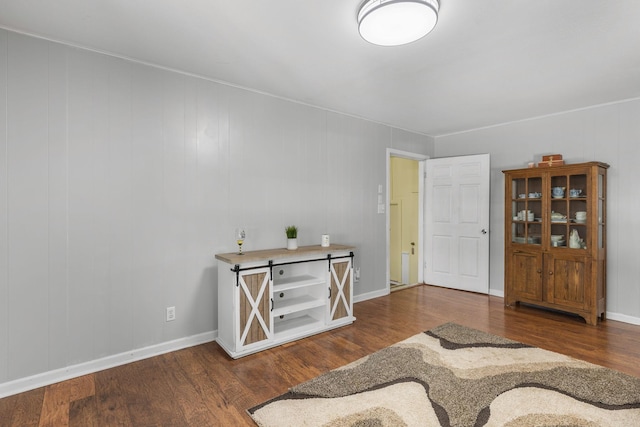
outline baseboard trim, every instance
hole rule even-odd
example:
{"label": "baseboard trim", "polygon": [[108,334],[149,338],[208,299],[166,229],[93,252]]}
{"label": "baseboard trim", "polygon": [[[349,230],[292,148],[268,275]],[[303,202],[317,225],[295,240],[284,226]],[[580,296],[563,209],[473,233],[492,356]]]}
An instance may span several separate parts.
{"label": "baseboard trim", "polygon": [[0,398],[20,393],[92,373],[167,353],[217,340],[217,330],[204,333],[157,344],[141,348],[62,368],[7,382],[0,384]]}
{"label": "baseboard trim", "polygon": [[625,323],[627,323],[635,325],[640,325],[640,318],[626,315],[618,313],[606,312],[606,319],[609,320],[619,321]]}
{"label": "baseboard trim", "polygon": [[389,295],[389,290],[387,289],[383,289],[381,290],[375,291],[362,294],[354,295],[353,299],[354,303],[356,303],[376,298],[383,296]]}
{"label": "baseboard trim", "polygon": [[504,292],[499,290],[491,289],[489,289],[489,295],[497,297],[504,298]]}

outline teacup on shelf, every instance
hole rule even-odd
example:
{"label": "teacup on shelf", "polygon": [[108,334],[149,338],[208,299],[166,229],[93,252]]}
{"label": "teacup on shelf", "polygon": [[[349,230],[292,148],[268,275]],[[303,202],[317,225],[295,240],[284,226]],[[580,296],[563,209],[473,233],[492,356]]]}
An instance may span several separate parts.
{"label": "teacup on shelf", "polygon": [[565,187],[552,187],[552,196],[555,198],[560,198],[564,197],[565,191]]}
{"label": "teacup on shelf", "polygon": [[580,197],[582,192],[582,190],[580,189],[570,189],[569,192],[570,197],[574,198],[575,197]]}

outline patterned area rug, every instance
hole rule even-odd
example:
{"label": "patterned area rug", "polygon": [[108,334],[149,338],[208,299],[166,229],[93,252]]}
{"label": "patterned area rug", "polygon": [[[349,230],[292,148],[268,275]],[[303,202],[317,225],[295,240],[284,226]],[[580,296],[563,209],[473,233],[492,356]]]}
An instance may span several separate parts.
{"label": "patterned area rug", "polygon": [[464,426],[640,426],[640,379],[569,357],[451,323],[447,323],[381,350],[357,361],[294,387],[287,393],[248,410],[255,422],[262,427],[279,426]]}

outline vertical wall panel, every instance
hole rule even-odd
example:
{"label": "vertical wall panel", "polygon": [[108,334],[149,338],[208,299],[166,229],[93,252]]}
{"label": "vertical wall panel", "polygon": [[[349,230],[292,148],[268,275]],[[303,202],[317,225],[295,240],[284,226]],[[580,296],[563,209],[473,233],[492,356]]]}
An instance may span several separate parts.
{"label": "vertical wall panel", "polygon": [[[366,236],[359,245],[356,260],[361,268],[361,278],[359,284],[354,287],[354,293],[359,294],[378,290],[381,284],[379,278],[386,278],[387,268],[386,214],[377,214],[378,185],[383,184],[383,198],[386,203],[386,150],[389,146],[389,139],[391,139],[391,147],[395,146],[394,134],[390,128],[377,124],[369,133],[366,138],[367,145],[365,151],[369,156],[363,156],[365,164],[363,166],[368,172],[365,189],[370,195],[370,200],[365,207],[365,223],[368,223]],[[382,230],[382,232],[371,233],[370,230]],[[424,140],[426,138],[416,135],[417,138]]]}
{"label": "vertical wall panel", "polygon": [[[640,158],[640,119],[640,102],[633,102],[623,108],[619,104],[616,125],[613,129],[618,133],[619,142],[597,145],[597,150],[611,150],[615,152],[619,160],[614,170],[610,169],[612,176],[608,186],[607,218],[613,218],[607,225],[607,238],[608,248],[614,248],[607,253],[608,257],[607,272],[611,266],[615,276],[614,283],[619,283],[615,308],[618,313],[637,313],[640,318],[640,288],[637,284],[640,273],[640,265],[637,261],[640,245],[634,231],[640,229],[640,199],[636,183],[640,176],[637,159]],[[600,140],[614,139],[603,134]]]}
{"label": "vertical wall panel", "polygon": [[8,160],[7,151],[7,100],[8,78],[7,74],[8,60],[7,52],[8,42],[8,33],[4,30],[0,30],[0,384],[8,379],[8,347],[9,319],[9,307],[8,294],[9,290],[8,273],[8,252],[7,183]]}
{"label": "vertical wall panel", "polygon": [[[162,119],[163,127],[162,143],[163,153],[163,199],[164,223],[162,227],[164,256],[161,268],[162,272],[162,290],[164,306],[176,306],[177,315],[183,316],[187,314],[186,291],[194,285],[184,282],[186,271],[186,228],[187,224],[186,203],[186,163],[185,136],[184,132],[185,122],[185,77],[174,74],[165,74],[163,78],[163,86],[162,90],[163,100],[163,115]],[[175,339],[188,334],[187,322],[174,322],[166,323],[165,340]]]}
{"label": "vertical wall panel", "polygon": [[134,265],[133,261],[134,231],[133,225],[132,148],[132,65],[126,61],[113,59],[107,66],[109,87],[108,92],[108,152],[105,159],[109,181],[106,195],[109,208],[108,232],[106,237],[110,250],[107,258],[102,260],[108,268],[109,292],[104,302],[108,307],[109,330],[107,335],[100,338],[109,343],[110,351],[117,354],[133,348],[133,322],[136,303],[133,298],[134,283],[133,278]]}
{"label": "vertical wall panel", "polygon": [[47,118],[48,96],[48,42],[10,33],[10,47],[8,51],[8,151],[9,164],[7,168],[8,199],[8,279],[10,286],[8,294],[9,308],[9,371],[16,376],[30,375],[47,369],[48,345],[48,214],[48,173]]}
{"label": "vertical wall panel", "polygon": [[[212,262],[212,256],[207,257],[202,251],[203,243],[203,235],[208,236],[213,253],[216,253],[214,247],[222,248],[211,231],[216,228],[211,224],[222,223],[227,216],[216,213],[207,215],[200,208],[202,201],[210,196],[201,196],[203,190],[200,178],[198,147],[200,130],[198,126],[207,117],[199,118],[200,105],[199,98],[209,99],[211,95],[216,93],[214,84],[205,84],[205,82],[189,79],[185,81],[184,92],[184,123],[183,136],[184,140],[185,182],[184,196],[187,221],[185,230],[186,262],[182,288],[184,306],[178,308],[180,318],[191,327],[191,333],[198,333],[207,331],[215,322],[209,308],[216,305],[210,285],[211,268],[202,266],[210,266]],[[215,197],[221,210],[225,208],[226,204],[219,193]],[[215,181],[208,184],[214,189],[224,184]],[[213,128],[208,131],[217,133],[217,128]],[[205,177],[204,184],[208,183]]]}
{"label": "vertical wall panel", "polygon": [[87,250],[92,252],[94,260],[93,269],[92,297],[93,315],[92,342],[93,346],[91,358],[109,356],[111,344],[108,339],[111,326],[112,314],[108,303],[111,292],[111,283],[109,275],[109,260],[114,250],[119,250],[110,245],[112,217],[114,211],[119,208],[111,204],[109,199],[110,189],[112,185],[112,174],[108,163],[111,141],[109,137],[109,65],[115,60],[109,56],[92,54],[87,56],[87,60],[93,70],[92,75],[92,94],[90,102],[93,158],[89,162],[93,170],[93,188],[91,208],[93,242]]}
{"label": "vertical wall panel", "polygon": [[326,192],[325,187],[326,143],[324,136],[325,113],[311,108],[305,107],[291,112],[295,115],[293,120],[300,125],[290,137],[298,149],[298,156],[297,161],[301,166],[299,174],[299,184],[304,211],[300,213],[299,223],[307,225],[303,236],[307,244],[320,244],[321,235],[326,233],[331,234],[327,229],[325,209]]}
{"label": "vertical wall panel", "polygon": [[133,280],[134,286],[133,297],[136,304],[133,321],[134,337],[134,346],[139,347],[162,341],[164,316],[162,286],[162,265],[164,250],[162,242],[163,232],[162,226],[166,223],[163,208],[163,130],[162,81],[164,72],[143,66],[133,66],[132,93],[132,153],[133,225],[134,271]]}
{"label": "vertical wall panel", "polygon": [[48,123],[48,248],[49,262],[48,266],[49,284],[48,294],[49,300],[48,324],[49,370],[66,366],[68,355],[69,341],[67,323],[68,302],[67,287],[68,258],[67,245],[67,206],[68,202],[67,183],[68,173],[67,130],[67,75],[66,48],[56,44],[49,44]]}
{"label": "vertical wall panel", "polygon": [[[193,328],[200,332],[208,331],[217,321],[217,309],[212,309],[217,303],[217,288],[211,284],[217,282],[213,248],[218,247],[233,250],[233,229],[230,225],[228,199],[229,184],[227,175],[228,167],[228,159],[224,153],[228,150],[220,137],[220,88],[218,84],[199,80],[196,84],[195,111],[196,138],[195,143],[196,164],[192,166],[196,173],[189,185],[197,189],[195,209],[193,215],[195,220],[194,227],[189,235],[189,242],[193,251],[191,269],[198,273],[197,282],[192,283],[187,315],[194,320]],[[193,123],[193,118],[190,114],[188,122]],[[192,148],[189,152],[191,158]]]}
{"label": "vertical wall panel", "polygon": [[[230,106],[231,129],[229,143],[230,148],[229,179],[229,212],[235,223],[234,227],[240,225],[247,227],[247,249],[260,247],[266,241],[265,236],[273,238],[275,229],[268,230],[266,225],[274,223],[273,203],[278,203],[284,205],[290,202],[284,199],[272,200],[268,196],[276,190],[282,195],[283,183],[275,180],[269,180],[268,176],[276,173],[271,168],[279,168],[283,162],[282,157],[291,155],[281,151],[282,141],[274,135],[274,123],[267,118],[279,106],[275,103],[266,108],[265,100],[257,94],[237,90]],[[261,209],[263,214],[261,217],[251,215],[250,210]],[[233,232],[233,227],[224,236],[225,241]],[[264,157],[269,149],[273,149],[271,157]],[[287,220],[286,215],[278,220],[283,222]]]}
{"label": "vertical wall panel", "polygon": [[69,362],[73,364],[93,359],[95,352],[94,344],[97,338],[94,333],[98,320],[98,304],[105,303],[96,299],[98,276],[98,263],[105,262],[101,256],[104,252],[105,242],[100,239],[101,233],[97,227],[100,221],[96,214],[99,204],[100,181],[98,163],[105,160],[99,156],[100,138],[97,125],[100,95],[96,90],[102,72],[96,59],[97,55],[70,49],[68,53],[68,219],[68,294]]}

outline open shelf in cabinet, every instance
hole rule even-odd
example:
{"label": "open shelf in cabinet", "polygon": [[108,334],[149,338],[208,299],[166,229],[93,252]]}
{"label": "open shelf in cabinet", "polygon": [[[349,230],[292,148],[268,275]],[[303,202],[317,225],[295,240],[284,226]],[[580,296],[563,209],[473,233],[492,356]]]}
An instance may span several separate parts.
{"label": "open shelf in cabinet", "polygon": [[307,274],[304,275],[279,278],[274,279],[274,283],[273,288],[274,292],[276,292],[294,289],[322,284],[326,283],[326,278],[322,277],[322,278]]}
{"label": "open shelf in cabinet", "polygon": [[274,296],[273,316],[279,316],[284,315],[308,309],[326,305],[325,299],[316,297],[308,294],[301,294],[303,295],[290,296],[286,296],[282,298],[278,298]]}
{"label": "open shelf in cabinet", "polygon": [[316,308],[296,313],[288,316],[286,315],[282,317],[279,316],[274,319],[274,333],[276,339],[283,336],[306,330],[323,327],[324,323],[323,307],[318,307]]}
{"label": "open shelf in cabinet", "polygon": [[280,266],[274,268],[274,276],[272,292],[273,308],[273,315],[275,317],[326,305],[327,291],[327,265],[325,261],[319,262],[312,262],[301,264],[295,264]]}

